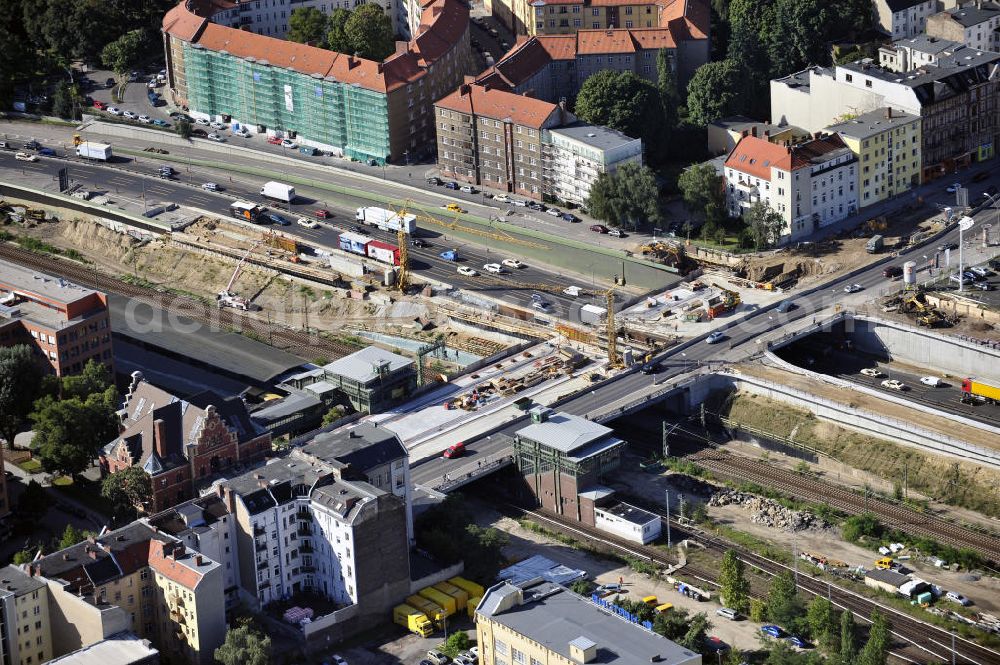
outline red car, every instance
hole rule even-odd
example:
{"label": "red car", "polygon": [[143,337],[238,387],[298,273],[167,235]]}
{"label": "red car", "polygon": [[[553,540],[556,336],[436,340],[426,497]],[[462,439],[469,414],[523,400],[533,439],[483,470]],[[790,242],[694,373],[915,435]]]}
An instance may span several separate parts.
{"label": "red car", "polygon": [[324,209],[317,209],[314,213],[315,217],[322,219],[326,219],[332,216],[328,210]]}
{"label": "red car", "polygon": [[99,110],[106,110],[107,106],[107,104],[99,100],[95,100],[94,102],[93,100],[93,107]]}
{"label": "red car", "polygon": [[273,136],[268,136],[266,141],[270,144],[279,145],[281,145],[282,141],[283,140],[279,137]]}
{"label": "red car", "polygon": [[460,457],[466,452],[466,445],[462,442],[454,444],[444,451],[443,457],[447,459],[452,459]]}

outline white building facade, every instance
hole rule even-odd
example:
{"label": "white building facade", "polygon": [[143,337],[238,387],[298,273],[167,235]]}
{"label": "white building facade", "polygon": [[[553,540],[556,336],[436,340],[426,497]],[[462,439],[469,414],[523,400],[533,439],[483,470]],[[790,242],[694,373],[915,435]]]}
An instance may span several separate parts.
{"label": "white building facade", "polygon": [[[289,29],[289,19],[292,11],[301,8],[314,8],[328,15],[336,9],[354,10],[367,2],[365,0],[243,0],[220,12],[213,15],[214,22],[234,28],[248,30],[258,34],[272,37],[283,38]],[[374,4],[380,5],[392,21],[395,33],[405,39],[409,40],[419,22],[420,7],[415,0],[373,0]]]}
{"label": "white building facade", "polygon": [[938,0],[875,0],[875,12],[877,23],[879,28],[894,39],[908,38],[921,34],[924,30],[929,16],[937,12],[939,7]]}
{"label": "white building facade", "polygon": [[580,123],[543,131],[543,170],[545,177],[546,192],[561,201],[583,206],[589,197],[591,187],[601,173],[613,173],[621,166],[627,163],[642,164],[642,139],[634,139],[612,129]]}

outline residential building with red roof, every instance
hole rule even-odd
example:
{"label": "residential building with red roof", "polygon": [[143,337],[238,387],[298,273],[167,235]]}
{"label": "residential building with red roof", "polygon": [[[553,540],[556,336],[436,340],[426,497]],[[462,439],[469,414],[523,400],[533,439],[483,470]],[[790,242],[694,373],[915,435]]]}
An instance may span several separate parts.
{"label": "residential building with red roof", "polygon": [[[459,85],[471,64],[468,5],[460,0],[426,0],[413,10],[411,40],[397,43],[396,53],[379,62],[253,32],[221,1],[185,0],[166,13],[162,23],[169,95],[176,104],[187,109],[194,118],[217,118],[241,124],[253,133],[295,138],[298,143],[342,156],[374,162],[405,161],[434,143],[433,101]],[[240,12],[250,4],[240,3]]]}
{"label": "residential building with red roof", "polygon": [[754,126],[744,135],[725,161],[724,174],[727,202],[730,216],[742,216],[755,202],[763,203],[781,215],[785,223],[779,242],[794,241],[828,225],[846,218],[858,210],[858,159],[839,135],[819,135],[795,145],[770,142],[766,136],[758,136]]}

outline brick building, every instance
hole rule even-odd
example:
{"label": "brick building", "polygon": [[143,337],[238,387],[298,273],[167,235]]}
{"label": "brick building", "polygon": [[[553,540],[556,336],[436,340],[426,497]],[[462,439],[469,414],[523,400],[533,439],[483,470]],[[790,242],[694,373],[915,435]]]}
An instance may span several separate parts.
{"label": "brick building", "polygon": [[79,372],[90,359],[113,368],[111,329],[106,294],[65,281],[61,278],[43,274],[16,264],[0,261],[0,346],[29,345],[52,372],[59,376]]}
{"label": "brick building", "polygon": [[151,478],[152,498],[150,505],[142,507],[148,512],[158,512],[193,497],[198,486],[208,483],[218,474],[236,467],[260,462],[271,449],[271,437],[251,420],[244,404],[239,398],[221,396],[207,392],[182,400],[144,381],[137,371],[121,412],[122,434],[103,449],[100,460],[104,473],[114,473],[134,465],[140,465]]}

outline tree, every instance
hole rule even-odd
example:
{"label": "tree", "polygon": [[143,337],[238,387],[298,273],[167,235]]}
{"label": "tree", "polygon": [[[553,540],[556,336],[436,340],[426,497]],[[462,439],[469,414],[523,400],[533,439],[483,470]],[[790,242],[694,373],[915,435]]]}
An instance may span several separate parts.
{"label": "tree", "polygon": [[698,126],[705,126],[722,118],[747,112],[747,106],[744,97],[746,93],[745,78],[746,74],[743,68],[735,60],[727,59],[720,61],[707,63],[698,68],[688,85],[687,92],[687,100],[688,116],[691,123]]}
{"label": "tree", "polygon": [[269,665],[271,656],[271,641],[270,637],[263,635],[252,627],[251,619],[241,619],[238,626],[227,631],[224,644],[216,649],[214,653],[215,659],[224,665]]}
{"label": "tree", "polygon": [[74,119],[78,117],[78,109],[79,95],[75,87],[64,81],[60,81],[56,86],[53,92],[51,114],[59,118]]}
{"label": "tree", "polygon": [[668,49],[662,48],[657,53],[657,84],[663,109],[663,126],[668,133],[677,127],[681,102],[677,86],[676,75],[674,69],[674,63]]}
{"label": "tree", "polygon": [[141,509],[150,502],[152,497],[150,477],[141,466],[134,465],[107,476],[102,482],[101,495],[109,500],[113,504],[116,514],[123,515],[131,514],[134,510]]}
{"label": "tree", "polygon": [[769,589],[767,600],[767,616],[769,620],[780,625],[786,625],[792,623],[797,617],[801,615],[802,605],[797,593],[794,577],[790,572],[785,571],[777,575],[772,579]]}
{"label": "tree", "polygon": [[859,653],[857,659],[858,665],[885,665],[887,658],[887,651],[889,644],[889,633],[890,627],[885,615],[876,609],[871,616],[872,625],[870,626],[868,640]]}
{"label": "tree", "polygon": [[601,173],[591,187],[587,202],[587,207],[591,215],[614,226],[624,226],[630,229],[635,229],[649,224],[656,225],[661,219],[658,197],[658,189],[653,172],[649,168],[633,162],[622,165],[613,173]]}
{"label": "tree", "polygon": [[175,128],[176,131],[179,136],[184,139],[190,139],[192,134],[192,124],[188,121],[184,119],[178,119]]}
{"label": "tree", "polygon": [[588,579],[577,579],[570,584],[570,590],[577,594],[587,597],[589,597],[594,590],[596,585]]}
{"label": "tree", "polygon": [[806,617],[812,638],[826,648],[830,649],[835,645],[837,634],[837,616],[832,604],[829,600],[820,596],[816,596],[808,603]]}
{"label": "tree", "polygon": [[117,436],[118,426],[115,414],[117,406],[117,393],[113,385],[104,391],[89,394],[84,400],[76,396],[58,401],[49,395],[38,400],[30,417],[36,433],[34,441],[41,462],[46,471],[72,475],[81,472],[90,466],[100,447]]}
{"label": "tree", "polygon": [[861,514],[852,516],[846,519],[842,526],[842,537],[849,542],[856,542],[863,537],[873,538],[877,538],[882,535],[884,528],[874,513],[867,512]]}
{"label": "tree", "polygon": [[707,221],[718,222],[719,211],[725,210],[723,183],[722,179],[711,164],[701,163],[683,170],[678,179],[678,185],[688,210],[694,213],[703,213]]}
{"label": "tree", "polygon": [[749,615],[750,620],[756,623],[763,623],[767,617],[767,607],[765,602],[759,599],[751,599]]}
{"label": "tree", "polygon": [[350,16],[350,11],[344,8],[337,7],[331,12],[328,18],[328,31],[326,37],[326,44],[328,49],[343,53],[352,52],[351,46],[346,34],[345,29],[346,23]]}
{"label": "tree", "polygon": [[841,612],[840,621],[840,640],[839,657],[841,665],[854,665],[856,651],[854,617],[850,610],[845,610]]}
{"label": "tree", "polygon": [[85,540],[94,534],[88,531],[79,529],[68,523],[62,535],[56,543],[53,549],[57,551],[71,547]]}
{"label": "tree", "polygon": [[707,632],[711,629],[711,623],[708,619],[706,613],[699,613],[690,619],[687,630],[684,635],[679,641],[679,644],[693,651],[700,653],[705,654]]}
{"label": "tree", "polygon": [[19,566],[32,562],[37,553],[37,549],[28,547],[15,553],[13,557],[13,564]]}
{"label": "tree", "polygon": [[651,157],[660,155],[665,124],[663,109],[659,90],[650,82],[631,71],[621,72],[609,69],[599,71],[586,79],[576,98],[575,113],[580,119],[593,124],[610,127],[632,137],[641,138],[647,153]]}
{"label": "tree", "polygon": [[730,549],[725,553],[720,566],[720,594],[724,605],[746,615],[750,608],[750,584],[745,575],[745,565],[734,550]]}
{"label": "tree", "polygon": [[60,397],[65,398],[74,398],[85,399],[92,394],[105,392],[114,385],[109,368],[103,363],[91,359],[84,365],[82,373],[64,376],[60,380]]}
{"label": "tree", "polygon": [[346,407],[342,405],[335,405],[328,410],[324,415],[322,419],[322,426],[328,425],[342,418],[346,412]]}
{"label": "tree", "polygon": [[751,205],[750,209],[745,213],[744,218],[753,243],[756,250],[760,250],[778,242],[785,227],[785,221],[781,215],[764,202],[758,201]]}
{"label": "tree", "polygon": [[0,348],[0,435],[6,440],[8,447],[12,447],[15,435],[21,430],[32,408],[34,400],[38,397],[41,385],[41,368],[36,364],[30,348],[26,344]]}
{"label": "tree", "polygon": [[52,502],[50,497],[41,484],[34,480],[31,480],[19,498],[16,513],[17,517],[25,519],[29,521],[37,522],[44,516]]}
{"label": "tree", "polygon": [[101,59],[104,65],[108,67],[117,74],[119,78],[124,77],[147,49],[147,36],[144,30],[138,29],[128,31],[115,40],[107,44],[101,52]]}
{"label": "tree", "polygon": [[314,7],[301,7],[292,11],[288,21],[289,28],[285,38],[290,41],[309,44],[316,46],[324,46],[328,28],[328,20],[326,14]]}
{"label": "tree", "polygon": [[374,4],[363,4],[352,12],[344,24],[344,32],[351,49],[348,53],[357,53],[361,57],[381,62],[395,51],[394,33],[390,19],[385,13],[381,6]]}
{"label": "tree", "polygon": [[653,626],[653,631],[673,641],[679,641],[687,632],[689,628],[688,611],[683,608],[674,607],[671,611],[664,613],[659,613],[654,617]]}
{"label": "tree", "polygon": [[458,630],[450,635],[446,641],[442,651],[451,658],[453,658],[463,651],[467,650],[472,644],[468,634],[463,630]]}

